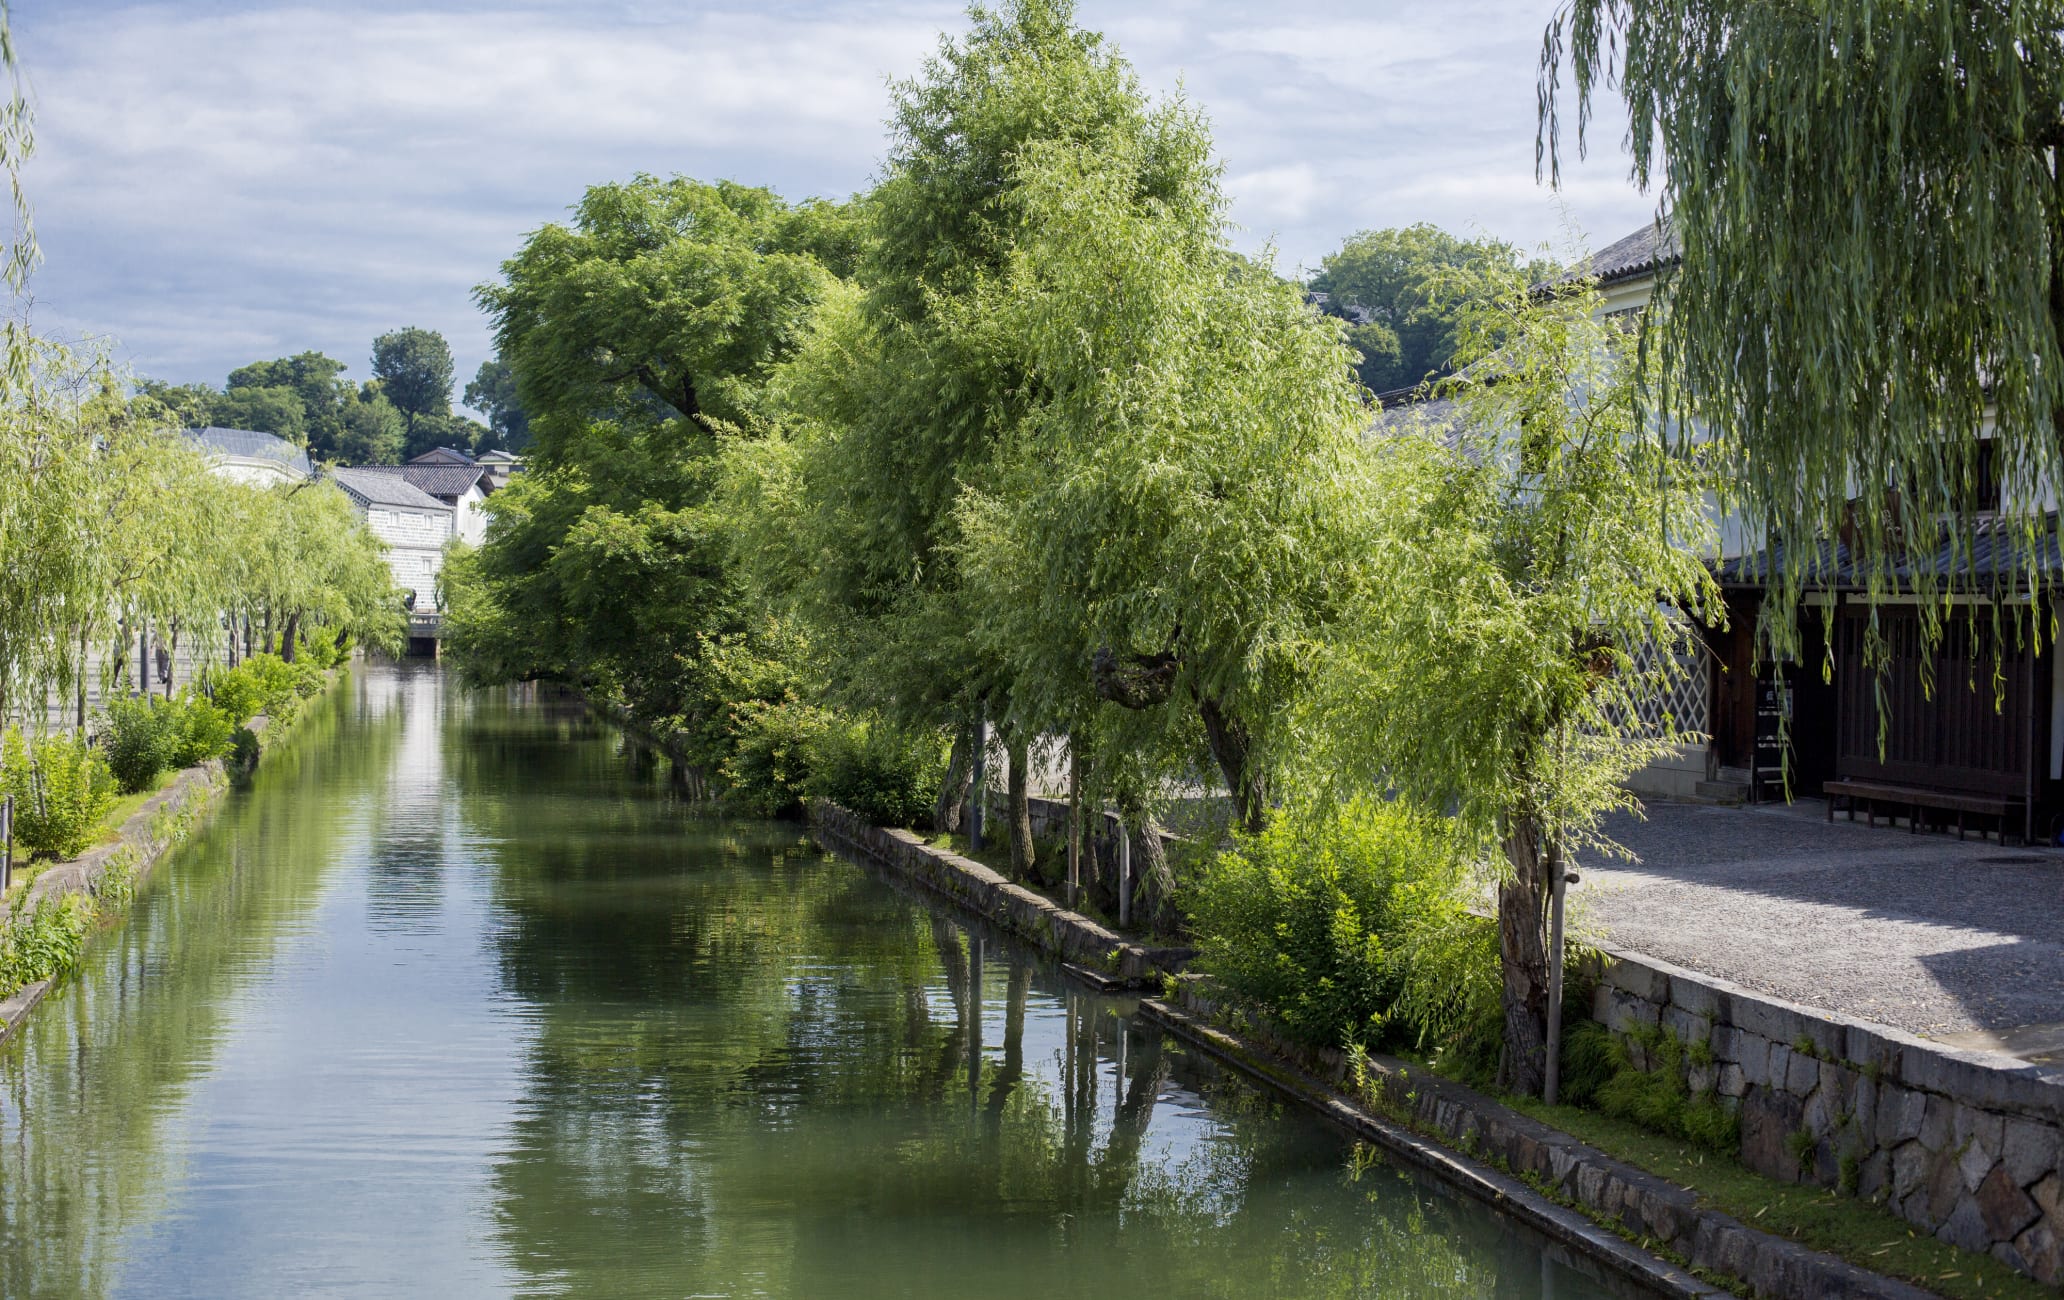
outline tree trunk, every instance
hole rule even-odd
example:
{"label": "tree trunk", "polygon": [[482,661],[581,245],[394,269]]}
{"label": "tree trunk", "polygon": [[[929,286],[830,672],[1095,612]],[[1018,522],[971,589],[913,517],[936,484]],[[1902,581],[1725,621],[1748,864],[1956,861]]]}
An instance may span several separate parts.
{"label": "tree trunk", "polygon": [[262,644],[264,653],[271,654],[275,652],[274,631],[274,616],[273,609],[268,605],[264,615]]}
{"label": "tree trunk", "polygon": [[1258,834],[1265,826],[1269,810],[1268,792],[1262,776],[1253,769],[1251,737],[1244,723],[1226,713],[1214,696],[1199,695],[1198,711],[1205,728],[1207,744],[1223,775],[1240,827],[1249,834]]}
{"label": "tree trunk", "polygon": [[972,781],[971,738],[967,728],[956,732],[949,755],[946,773],[934,810],[934,828],[937,833],[950,834],[959,832],[964,807]]}
{"label": "tree trunk", "polygon": [[300,612],[297,608],[289,614],[285,621],[282,636],[282,656],[285,662],[296,662],[296,644]]}
{"label": "tree trunk", "polygon": [[1499,1083],[1510,1091],[1524,1095],[1539,1095],[1545,1082],[1546,1015],[1549,978],[1545,929],[1548,894],[1541,828],[1532,813],[1515,813],[1509,818],[1503,845],[1511,876],[1497,888],[1504,1012],[1504,1046]]}
{"label": "tree trunk", "polygon": [[1008,765],[1007,783],[1009,852],[1012,878],[1022,881],[1032,879],[1036,864],[1029,804],[1029,742],[1020,727],[1014,727],[1004,734]]}

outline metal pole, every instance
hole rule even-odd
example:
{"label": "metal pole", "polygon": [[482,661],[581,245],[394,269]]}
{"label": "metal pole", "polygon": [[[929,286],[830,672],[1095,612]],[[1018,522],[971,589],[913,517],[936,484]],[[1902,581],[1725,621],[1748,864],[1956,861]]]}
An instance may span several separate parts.
{"label": "metal pole", "polygon": [[986,776],[986,750],[988,742],[988,725],[985,716],[976,723],[971,786],[971,802],[969,820],[969,842],[971,851],[979,851],[983,846],[983,830]]}
{"label": "metal pole", "polygon": [[1564,930],[1566,885],[1575,879],[1575,873],[1566,873],[1563,869],[1558,844],[1551,843],[1548,854],[1551,879],[1551,901],[1546,1051],[1543,1100],[1550,1105],[1557,1104],[1559,1088],[1559,1058],[1561,1034],[1562,995],[1564,979]]}
{"label": "metal pole", "polygon": [[1128,828],[1121,817],[1118,824],[1119,834],[1119,883],[1118,922],[1121,928],[1129,924],[1131,881],[1131,843]]}
{"label": "metal pole", "polygon": [[1079,896],[1081,848],[1083,821],[1081,812],[1080,763],[1071,735],[1070,742],[1069,799],[1070,813],[1067,865],[1067,897],[1070,908],[1077,906]]}

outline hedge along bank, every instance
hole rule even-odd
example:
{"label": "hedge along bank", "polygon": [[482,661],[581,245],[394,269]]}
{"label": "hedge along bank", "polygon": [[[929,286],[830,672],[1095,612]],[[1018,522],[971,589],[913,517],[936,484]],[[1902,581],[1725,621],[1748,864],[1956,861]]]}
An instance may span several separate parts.
{"label": "hedge along bank", "polygon": [[347,670],[326,670],[321,690],[278,716],[256,715],[245,730],[252,739],[240,743],[229,759],[213,759],[181,770],[122,823],[114,840],[88,849],[75,858],[41,867],[19,888],[0,917],[0,1031],[2,1043],[59,978],[75,966],[95,922],[112,919],[126,909],[140,884],[163,857],[203,822],[229,788],[234,771],[248,773],[263,751],[282,743],[305,712],[306,703],[331,691]]}
{"label": "hedge along bank", "polygon": [[1915,1300],[1929,1293],[1792,1242],[1700,1205],[1697,1194],[1635,1167],[1461,1085],[1389,1057],[1314,1050],[1296,1043],[1250,1009],[1219,1003],[1209,977],[1178,973],[1190,950],[1145,948],[974,861],[929,845],[911,831],[880,828],[820,799],[808,805],[811,828],[826,849],[914,880],[959,907],[1060,957],[1071,969],[1101,983],[1163,989],[1169,996],[1142,1000],[1145,1013],[1211,1053],[1389,1152],[1405,1165],[1426,1170],[1646,1287],[1672,1296],[1715,1296],[1724,1293],[1634,1242],[1648,1242],[1696,1268],[1732,1278],[1752,1295],[1833,1296]]}

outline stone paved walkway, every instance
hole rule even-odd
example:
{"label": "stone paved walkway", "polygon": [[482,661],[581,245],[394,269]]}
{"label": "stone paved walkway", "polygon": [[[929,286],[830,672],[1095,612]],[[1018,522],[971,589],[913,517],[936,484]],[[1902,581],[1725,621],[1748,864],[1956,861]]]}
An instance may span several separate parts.
{"label": "stone paved walkway", "polygon": [[1815,801],[1791,807],[1728,808],[1681,804],[1651,804],[1646,821],[1619,818],[1608,828],[1640,861],[1581,864],[1583,880],[1572,892],[1577,925],[1592,937],[1811,1006],[1829,1008],[1961,1045],[1999,1047],[2042,1060],[2064,1050],[2064,852],[1845,823],[1824,823],[1824,805]]}

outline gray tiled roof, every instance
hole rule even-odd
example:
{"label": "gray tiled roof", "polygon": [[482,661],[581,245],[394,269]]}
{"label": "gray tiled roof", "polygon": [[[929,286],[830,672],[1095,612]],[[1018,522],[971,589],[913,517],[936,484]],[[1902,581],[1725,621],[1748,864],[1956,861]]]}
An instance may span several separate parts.
{"label": "gray tiled roof", "polygon": [[411,459],[408,463],[412,465],[437,465],[441,464],[468,465],[475,463],[473,457],[461,450],[446,446],[440,446]]}
{"label": "gray tiled roof", "polygon": [[[1666,217],[1659,223],[1653,221],[1586,258],[1581,268],[1595,276],[1601,287],[1651,274],[1663,266],[1678,261],[1681,255],[1674,233]],[[1557,281],[1549,281],[1535,288],[1542,288]]]}
{"label": "gray tiled roof", "polygon": [[223,456],[278,461],[302,477],[312,476],[313,470],[305,449],[268,432],[211,426],[184,431],[186,438],[204,451]]}
{"label": "gray tiled roof", "polygon": [[488,471],[479,465],[463,465],[413,461],[398,468],[404,479],[432,496],[453,499],[460,497],[475,485]]}
{"label": "gray tiled roof", "polygon": [[329,472],[339,486],[349,494],[365,503],[408,508],[447,511],[452,508],[404,479],[399,466],[335,468]]}

